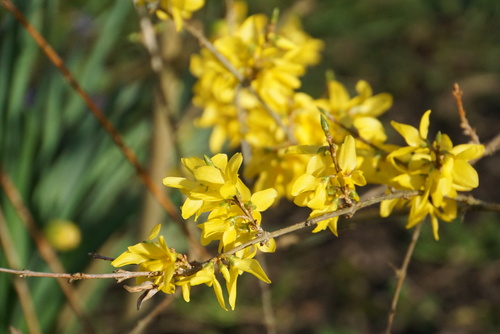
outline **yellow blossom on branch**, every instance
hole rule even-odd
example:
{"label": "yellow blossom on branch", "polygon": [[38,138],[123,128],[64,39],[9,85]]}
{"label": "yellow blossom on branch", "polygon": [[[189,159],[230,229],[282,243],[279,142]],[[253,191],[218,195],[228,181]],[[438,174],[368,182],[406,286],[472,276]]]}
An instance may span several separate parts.
{"label": "yellow blossom on branch", "polygon": [[[217,50],[241,76],[244,82],[239,82],[238,78],[207,49],[202,49],[200,55],[192,56],[190,70],[199,79],[194,88],[195,94],[193,102],[204,109],[204,113],[197,123],[200,127],[214,127],[210,142],[211,151],[219,151],[227,138],[233,147],[241,139],[247,135],[241,133],[238,112],[252,115],[256,112],[264,113],[260,100],[250,92],[248,86],[258,93],[262,100],[286,122],[286,110],[295,90],[301,86],[299,78],[305,71],[306,67],[318,62],[322,42],[313,39],[299,31],[300,26],[294,24],[284,25],[283,30],[276,26],[276,22],[269,22],[266,16],[260,14],[248,17],[242,22],[237,22],[235,29],[220,29],[219,33],[224,32],[228,35],[219,34],[213,44]],[[277,122],[266,114],[266,121],[261,124]],[[244,121],[249,128],[253,126],[251,120]],[[271,127],[268,132],[270,138],[275,132]],[[285,29],[292,39],[285,38]]]}
{"label": "yellow blossom on branch", "polygon": [[110,264],[115,267],[121,267],[126,265],[135,264],[140,265],[139,271],[164,272],[161,276],[154,277],[150,279],[143,277],[137,278],[137,283],[140,284],[147,280],[152,280],[157,289],[171,295],[175,290],[174,279],[173,275],[179,264],[177,261],[177,254],[174,250],[169,248],[166,243],[163,236],[159,236],[157,242],[151,242],[158,236],[160,229],[160,225],[156,225],[153,229],[148,237],[146,242],[142,242],[127,248],[129,249],[123,253]]}
{"label": "yellow blossom on branch", "polygon": [[190,19],[193,13],[203,7],[205,2],[204,0],[139,0],[137,5],[151,4],[156,6],[155,12],[158,17],[163,20],[169,19],[173,19],[176,27],[177,31],[181,31],[184,19]]}
{"label": "yellow blossom on branch", "polygon": [[420,190],[422,194],[411,199],[408,203],[400,199],[385,201],[381,203],[381,215],[385,217],[391,213],[394,207],[406,204],[411,206],[407,227],[410,228],[421,222],[426,216],[430,215],[434,238],[438,241],[438,217],[444,221],[449,222],[455,219],[457,208],[454,200],[457,196],[457,191],[469,191],[478,186],[479,180],[477,172],[468,162],[481,156],[484,152],[484,146],[475,144],[464,144],[455,146],[447,135],[438,133],[435,140],[431,142],[427,139],[431,113],[429,109],[421,118],[419,130],[409,125],[394,122],[390,122],[393,126],[404,138],[408,146],[399,148],[390,153],[386,159],[401,173],[391,179],[391,184],[395,189],[414,190]]}
{"label": "yellow blossom on branch", "polygon": [[[366,181],[361,171],[356,168],[357,164],[355,141],[352,136],[347,136],[344,142],[336,152],[334,157],[330,150],[326,147],[319,148],[317,153],[311,157],[307,166],[306,173],[301,176],[294,182],[291,193],[294,197],[294,203],[300,206],[307,206],[313,210],[310,217],[313,218],[325,213],[334,211],[346,205],[352,205],[352,200],[359,200],[355,187],[356,185],[361,186],[365,185]],[[330,219],[319,222],[313,232],[318,232],[329,227],[333,234],[338,235],[337,228],[338,216]]]}

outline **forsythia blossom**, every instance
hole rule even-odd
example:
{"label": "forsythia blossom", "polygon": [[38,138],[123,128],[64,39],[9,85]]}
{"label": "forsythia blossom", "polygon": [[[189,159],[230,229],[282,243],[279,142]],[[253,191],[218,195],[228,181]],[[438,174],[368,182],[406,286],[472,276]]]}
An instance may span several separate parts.
{"label": "forsythia blossom", "polygon": [[204,0],[139,0],[137,5],[150,4],[156,6],[156,13],[159,18],[164,20],[169,18],[173,19],[176,27],[177,31],[181,31],[183,24],[183,20],[191,18],[193,12],[199,10],[204,4]]}
{"label": "forsythia blossom", "polygon": [[[352,204],[352,200],[360,200],[355,190],[355,185],[364,186],[366,182],[361,171],[356,168],[357,161],[355,147],[355,139],[348,135],[338,151],[338,160],[334,159],[332,152],[324,147],[319,149],[317,154],[312,157],[307,165],[306,173],[301,176],[294,182],[291,195],[295,196],[294,203],[300,206],[307,206],[313,210],[310,217],[316,217],[326,213],[336,211],[340,206]],[[333,234],[338,235],[337,228],[338,217],[334,217],[329,219],[319,222],[313,232],[317,232],[329,227]]]}
{"label": "forsythia blossom", "polygon": [[[431,113],[430,109],[421,118],[419,129],[392,121],[393,126],[404,138],[408,146],[397,149],[388,155],[387,160],[401,173],[391,179],[391,184],[395,189],[414,190],[421,190],[421,195],[416,196],[409,200],[410,212],[407,227],[411,228],[420,222],[429,214],[431,220],[434,237],[438,241],[438,218],[448,222],[452,221],[456,216],[457,209],[455,199],[458,191],[468,191],[477,187],[479,183],[477,171],[467,162],[481,156],[484,152],[484,146],[475,144],[465,144],[454,146],[447,135],[438,133],[435,140],[431,142],[427,139]],[[387,217],[396,205],[404,205],[407,201],[400,199],[396,199],[383,202],[381,206],[381,215]]]}
{"label": "forsythia blossom", "polygon": [[[286,118],[286,112],[292,94],[301,84],[299,77],[303,75],[306,67],[317,63],[319,59],[319,50],[324,46],[321,41],[313,39],[305,34],[296,20],[281,27],[277,27],[276,22],[269,22],[266,16],[260,14],[248,17],[234,29],[219,29],[227,33],[218,36],[213,44],[217,50],[258,94],[266,104],[276,111],[276,117]],[[229,138],[231,146],[236,146],[242,138],[246,139],[246,133],[242,133],[238,113],[249,114],[245,124],[248,128],[248,133],[255,134],[255,128],[262,134],[252,137],[268,145],[266,135],[273,141],[282,142],[284,138],[282,130],[276,127],[275,121],[263,107],[261,101],[245,87],[245,83],[240,83],[233,73],[207,49],[202,49],[200,55],[196,55],[191,58],[191,72],[199,79],[194,88],[195,94],[193,102],[204,109],[203,115],[198,121],[199,126],[214,128],[210,140],[211,151],[219,151],[225,140]]]}

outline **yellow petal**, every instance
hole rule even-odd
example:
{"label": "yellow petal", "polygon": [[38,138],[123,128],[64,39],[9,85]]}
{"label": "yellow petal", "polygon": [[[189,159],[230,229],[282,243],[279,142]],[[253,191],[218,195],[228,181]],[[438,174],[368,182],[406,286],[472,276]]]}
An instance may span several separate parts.
{"label": "yellow petal", "polygon": [[118,256],[113,262],[112,260],[111,265],[115,267],[119,267],[131,264],[139,264],[144,262],[148,260],[148,257],[140,254],[133,253],[129,251],[127,251]]}
{"label": "yellow petal", "polygon": [[428,130],[430,122],[430,116],[431,110],[429,110],[425,112],[421,119],[419,129],[420,137],[425,140],[426,139],[427,139],[428,134]]}
{"label": "yellow petal", "polygon": [[479,184],[479,178],[476,170],[467,162],[465,160],[457,159],[454,163],[452,171],[453,183],[461,188],[456,190],[467,191],[476,188]]}
{"label": "yellow petal", "polygon": [[334,235],[338,237],[337,225],[338,219],[340,217],[336,216],[338,217],[334,217],[328,220],[328,226],[331,231]]}
{"label": "yellow petal", "polygon": [[380,207],[380,216],[383,217],[388,217],[391,213],[394,207],[399,203],[400,199],[393,199],[391,200],[386,200],[381,202]]}
{"label": "yellow petal", "polygon": [[198,181],[206,185],[221,185],[225,183],[225,180],[221,170],[215,167],[209,166],[202,166],[194,170],[194,175]]}
{"label": "yellow petal", "polygon": [[319,210],[324,208],[327,194],[326,191],[325,186],[324,184],[320,184],[316,189],[313,197],[307,204],[308,207],[315,210]]}
{"label": "yellow petal", "polygon": [[349,95],[346,89],[340,82],[334,81],[330,81],[328,84],[329,97],[330,103],[331,108],[335,111],[341,110],[349,100]]}
{"label": "yellow petal", "polygon": [[[222,171],[225,171],[228,165],[228,158],[226,154],[218,153],[220,154],[217,154],[210,159],[215,166]],[[242,153],[238,153],[233,156],[233,158],[234,158],[241,154]],[[236,169],[236,173],[239,167],[239,165]]]}
{"label": "yellow petal", "polygon": [[226,168],[224,169],[220,166],[221,170],[225,170],[225,172],[226,178],[235,180],[238,175],[238,171],[242,163],[243,159],[243,155],[240,153],[235,153],[231,158],[228,163]]}
{"label": "yellow petal", "polygon": [[437,217],[435,215],[431,214],[431,223],[432,227],[433,235],[436,241],[439,241],[439,236],[438,234],[439,226]]}
{"label": "yellow petal", "polygon": [[341,145],[339,155],[338,162],[340,167],[343,171],[350,172],[356,168],[356,156],[355,141],[352,136],[348,135],[345,139],[343,144]]}
{"label": "yellow petal", "polygon": [[214,275],[213,280],[213,286],[215,294],[220,305],[223,309],[227,311],[227,308],[226,308],[224,299],[221,285],[220,284]]}
{"label": "yellow petal", "polygon": [[309,174],[303,174],[295,181],[292,187],[292,191],[291,192],[292,196],[296,196],[305,191],[308,191],[316,189],[316,188],[320,182],[320,179],[316,178],[313,176]]}
{"label": "yellow petal", "polygon": [[254,193],[251,197],[251,200],[252,204],[256,206],[256,210],[261,212],[266,210],[272,205],[274,201],[277,196],[277,192],[274,188],[270,188],[265,190]]}
{"label": "yellow petal", "polygon": [[367,115],[374,117],[378,117],[386,111],[392,106],[393,100],[391,95],[387,93],[381,93],[369,98],[360,105],[358,109],[360,114]]}
{"label": "yellow petal", "polygon": [[232,261],[233,265],[238,268],[238,269],[252,274],[258,278],[259,279],[267,283],[271,283],[270,279],[269,279],[256,259],[242,259],[234,258]]}
{"label": "yellow petal", "polygon": [[181,209],[182,209],[182,218],[187,219],[196,213],[201,208],[203,204],[203,200],[195,199],[188,197],[184,203]]}
{"label": "yellow petal", "polygon": [[409,146],[414,147],[420,147],[423,142],[417,129],[409,125],[404,124],[393,121],[391,121],[391,124],[395,129],[405,140]]}
{"label": "yellow petal", "polygon": [[157,237],[159,233],[161,228],[161,224],[157,224],[151,231],[148,237],[147,238],[148,241],[152,240]]}
{"label": "yellow petal", "polygon": [[453,153],[457,159],[462,159],[467,161],[481,157],[484,153],[485,148],[483,145],[469,144],[462,144],[454,147],[451,151],[452,155]]}

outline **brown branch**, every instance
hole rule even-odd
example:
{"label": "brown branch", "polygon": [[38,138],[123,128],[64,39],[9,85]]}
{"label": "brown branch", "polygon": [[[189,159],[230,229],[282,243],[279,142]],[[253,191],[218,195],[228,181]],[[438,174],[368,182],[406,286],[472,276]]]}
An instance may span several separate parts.
{"label": "brown branch", "polygon": [[273,232],[266,232],[261,236],[238,246],[220,255],[232,255],[241,250],[259,243],[263,243],[270,239],[278,237],[308,227],[315,225],[320,222],[335,217],[343,215],[352,215],[357,211],[361,209],[381,202],[385,200],[400,198],[407,198],[415,196],[419,194],[419,191],[399,191],[366,200],[362,202],[359,202],[350,207],[345,208],[321,215],[281,229]]}
{"label": "brown branch", "polygon": [[[34,241],[42,258],[53,272],[65,272],[64,268],[58,257],[56,252],[39,229],[30,212],[24,203],[20,194],[8,175],[2,170],[2,166],[0,166],[0,185],[4,190],[8,198],[22,222]],[[57,281],[70,306],[85,326],[87,331],[90,333],[94,333],[95,331],[92,324],[80,305],[79,301],[72,288],[60,281]]]}
{"label": "brown branch", "polygon": [[82,99],[101,125],[120,149],[126,158],[134,167],[137,174],[142,181],[153,195],[159,202],[165,210],[182,228],[183,224],[178,211],[169,199],[152,181],[146,170],[139,162],[135,154],[125,143],[120,134],[97,105],[90,97],[70,72],[60,57],[44,38],[29,22],[10,0],[2,0],[1,5],[10,12],[26,30],[48,58],[61,73],[73,89]]}
{"label": "brown branch", "polygon": [[471,127],[467,118],[466,117],[466,112],[463,106],[462,99],[463,91],[460,90],[458,83],[454,83],[453,94],[457,105],[458,111],[459,116],[461,121],[460,126],[463,130],[463,133],[471,138],[471,141],[476,144],[480,144],[480,141],[474,128]]}
{"label": "brown branch", "polygon": [[483,201],[475,198],[469,195],[465,195],[461,194],[462,195],[458,195],[455,199],[458,203],[465,205],[467,209],[486,211],[500,212],[500,204],[488,202]]}
{"label": "brown branch", "polygon": [[[162,51],[157,39],[153,24],[145,7],[133,0],[140,22],[142,41],[150,56],[151,68],[155,75],[157,86],[155,92],[156,101],[154,111],[154,126],[151,146],[150,175],[161,181],[164,171],[168,169],[165,165],[174,152],[174,160],[179,161],[182,152],[177,138],[178,130],[177,122],[174,115],[178,108],[174,101],[179,94],[179,79],[175,71],[173,62],[181,50],[181,42],[177,35],[170,34],[168,39],[169,53],[168,59],[163,58]],[[159,213],[154,201],[147,196],[144,200],[144,208],[141,221],[141,235],[146,236],[159,219]],[[179,225],[191,249],[196,256],[208,256],[205,249],[195,240],[188,224],[182,221]],[[167,31],[176,29],[172,26]]]}
{"label": "brown branch", "polygon": [[398,279],[396,287],[391,304],[391,308],[389,312],[387,325],[385,333],[390,334],[392,329],[393,322],[396,311],[399,298],[402,287],[407,275],[407,272],[409,264],[421,231],[422,223],[419,223],[415,228],[412,235],[412,239],[410,243],[403,262],[400,268],[396,270],[396,275]]}
{"label": "brown branch", "polygon": [[[202,269],[204,264],[217,258],[227,255],[232,255],[246,248],[260,243],[264,243],[270,239],[275,238],[315,225],[320,222],[335,217],[345,215],[351,216],[358,211],[362,209],[387,200],[402,198],[403,199],[408,199],[421,193],[418,191],[415,190],[411,191],[399,191],[371,198],[357,203],[352,206],[321,215],[272,232],[264,232],[263,235],[223,253],[203,262],[190,262],[194,267],[175,274],[175,276],[182,276],[191,275]],[[27,270],[17,270],[0,268],[0,272],[3,272],[20,275],[24,277],[42,277],[65,278],[73,281],[83,279],[106,279],[113,278],[122,280],[134,277],[150,277],[159,276],[163,274],[162,272],[140,272],[120,271],[110,274],[91,274],[77,273],[73,274],[63,273],[40,273]],[[500,211],[500,204],[487,203],[469,196],[458,195],[457,200],[474,208],[491,211]]]}
{"label": "brown branch", "polygon": [[[270,285],[260,280],[259,281],[259,287],[261,291],[261,295],[262,305],[264,320],[264,324],[266,328],[266,334],[277,334],[276,323],[276,317],[275,312],[272,305],[271,290]],[[258,256],[258,260],[262,267],[265,273],[267,271],[266,258],[260,254],[256,256]]]}
{"label": "brown branch", "polygon": [[22,278],[31,277],[44,277],[66,279],[71,283],[75,281],[81,280],[94,279],[116,279],[120,281],[132,278],[143,277],[149,277],[160,276],[164,273],[160,271],[154,272],[140,272],[122,271],[118,271],[114,273],[100,274],[70,273],[60,273],[42,272],[38,272],[27,270],[17,270],[5,268],[0,268],[0,272],[2,272],[17,275]]}
{"label": "brown branch", "polygon": [[174,295],[170,295],[165,297],[161,303],[157,304],[154,309],[147,313],[145,317],[139,320],[134,328],[127,333],[130,334],[139,334],[144,333],[148,325],[168,307],[175,299]]}

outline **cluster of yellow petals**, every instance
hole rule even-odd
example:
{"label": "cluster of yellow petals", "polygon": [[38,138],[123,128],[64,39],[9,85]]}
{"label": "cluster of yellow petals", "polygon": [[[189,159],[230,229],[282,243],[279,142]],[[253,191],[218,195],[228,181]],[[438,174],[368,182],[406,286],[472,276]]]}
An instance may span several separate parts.
{"label": "cluster of yellow petals", "polygon": [[[221,254],[251,240],[260,235],[263,231],[260,225],[262,219],[261,212],[269,208],[273,203],[277,195],[277,191],[271,188],[252,193],[239,177],[238,171],[242,162],[242,153],[237,153],[230,159],[224,154],[218,154],[210,158],[199,159],[195,157],[181,160],[191,178],[175,177],[166,177],[163,181],[166,186],[178,188],[187,196],[182,208],[182,216],[186,219],[194,215],[196,221],[203,212],[210,212],[205,222],[198,225],[201,229],[201,245],[207,245],[213,241],[219,241],[219,250]],[[231,307],[234,308],[235,302],[236,277],[246,271],[252,273],[265,281],[270,282],[254,258],[258,249],[264,252],[274,252],[276,247],[274,239],[270,239],[265,243],[245,248],[237,252],[233,256],[224,255],[224,261],[219,262],[218,267],[227,281]],[[196,279],[192,281],[188,276],[181,281],[184,298],[189,300],[189,292],[188,288],[198,282],[205,283],[213,286],[219,301],[224,308],[222,295],[218,292],[220,288],[214,276],[215,264],[210,264],[195,275]]]}
{"label": "cluster of yellow petals", "polygon": [[[317,99],[297,90],[302,86],[300,79],[307,67],[318,63],[323,42],[304,33],[298,19],[292,16],[281,25],[261,14],[246,18],[246,4],[236,0],[232,3],[233,19],[215,24],[213,46],[228,64],[205,48],[191,58],[190,70],[198,80],[195,85],[193,103],[204,110],[197,122],[198,126],[213,128],[209,144],[213,152],[220,152],[227,141],[234,148],[243,142],[248,146],[251,159],[245,167],[245,176],[255,180],[252,192],[238,176],[244,156],[238,152],[230,158],[225,154],[217,154],[212,157],[181,159],[188,177],[165,177],[162,182],[167,186],[179,189],[186,197],[181,209],[183,219],[207,217],[200,225],[202,246],[218,241],[218,256],[204,263],[190,274],[190,266],[185,257],[167,246],[162,235],[157,238],[160,226],[155,227],[146,241],[132,246],[111,263],[117,267],[137,263],[142,271],[162,272],[159,276],[138,279],[138,283],[151,282],[158,291],[172,294],[179,285],[185,300],[189,302],[191,286],[203,284],[212,287],[221,306],[226,309],[225,299],[217,275],[224,278],[231,308],[235,308],[237,278],[246,271],[265,282],[271,283],[255,257],[258,251],[273,252],[277,246],[273,239],[244,248],[233,254],[231,250],[263,235],[261,212],[269,208],[278,198],[286,197],[299,206],[311,208],[310,219],[351,205],[360,199],[355,188],[370,183],[385,184],[396,190],[417,190],[420,194],[408,200],[398,199],[381,202],[380,215],[387,218],[396,207],[410,206],[407,228],[414,226],[430,216],[434,237],[438,239],[438,219],[449,222],[457,217],[457,191],[468,191],[478,186],[478,175],[469,162],[485,153],[483,145],[467,144],[454,146],[447,135],[439,133],[432,142],[427,138],[431,111],[424,113],[418,129],[392,121],[392,125],[409,146],[401,147],[386,143],[387,137],[383,125],[378,119],[392,104],[392,96],[386,93],[374,94],[369,84],[362,80],[356,83],[354,97],[340,81],[328,80],[325,97]],[[204,0],[144,0],[139,3],[156,3],[158,16],[173,18],[178,30],[182,28],[182,22],[204,5]],[[338,216],[317,222],[313,233],[328,229],[337,236]]]}
{"label": "cluster of yellow petals", "polygon": [[[355,190],[356,185],[362,186],[367,184],[362,172],[356,168],[357,162],[356,156],[355,141],[352,136],[347,136],[344,142],[338,151],[338,157],[337,162],[333,160],[330,151],[324,147],[318,150],[317,154],[313,155],[307,165],[306,173],[302,175],[294,182],[291,195],[295,196],[294,203],[300,206],[306,206],[312,209],[310,217],[316,217],[326,213],[335,211],[342,205],[349,204],[351,200],[359,200]],[[337,228],[338,217],[334,217],[329,219],[319,222],[313,232],[318,232],[329,227],[333,234],[338,235]]]}
{"label": "cluster of yellow petals", "polygon": [[150,4],[156,7],[155,13],[160,19],[164,20],[169,19],[173,19],[176,27],[177,31],[181,30],[183,26],[183,21],[192,17],[193,12],[198,10],[204,6],[205,0],[141,0],[136,3],[140,5]]}
{"label": "cluster of yellow petals", "polygon": [[[279,117],[286,117],[294,92],[301,84],[299,77],[303,75],[306,67],[318,63],[319,53],[324,43],[310,37],[303,32],[297,19],[292,17],[282,26],[277,26],[277,22],[270,22],[264,14],[256,14],[236,23],[234,28],[218,29],[219,33],[213,43],[217,50],[244,79],[244,83],[240,82],[230,70],[207,49],[202,49],[200,54],[192,56],[190,70],[198,79],[194,89],[195,95],[193,99],[194,104],[203,108],[203,114],[196,124],[203,127],[214,127],[210,140],[210,147],[213,152],[219,152],[227,138],[233,148],[243,139],[259,143],[281,143],[285,138],[283,131],[263,107],[261,101],[244,85],[249,85],[271,109],[275,110]],[[242,131],[238,114],[248,115],[245,124],[248,129]]]}
{"label": "cluster of yellow petals", "polygon": [[427,138],[431,112],[429,109],[421,118],[419,130],[409,125],[392,122],[393,127],[403,136],[408,145],[395,150],[388,155],[387,160],[399,171],[399,175],[392,178],[390,183],[395,189],[414,190],[422,191],[421,195],[414,197],[408,202],[398,199],[383,202],[381,206],[381,216],[388,217],[395,206],[410,205],[410,211],[407,228],[409,228],[421,222],[426,216],[430,215],[434,238],[438,241],[438,217],[444,221],[449,222],[456,218],[457,208],[456,203],[457,191],[469,191],[478,186],[479,180],[477,172],[468,162],[481,156],[484,152],[484,146],[475,144],[465,144],[454,146],[447,135],[438,133],[435,140],[431,143]]}
{"label": "cluster of yellow petals", "polygon": [[[135,264],[139,265],[139,271],[163,272],[163,275],[155,277],[151,279],[154,283],[157,289],[171,295],[175,290],[175,283],[174,274],[181,264],[177,261],[178,255],[174,250],[168,247],[163,236],[159,236],[157,242],[151,242],[158,236],[161,225],[156,225],[148,236],[147,241],[128,247],[128,250],[123,253],[110,264],[115,267],[121,267],[126,265]],[[140,284],[150,279],[143,277],[139,277],[136,282]]]}

